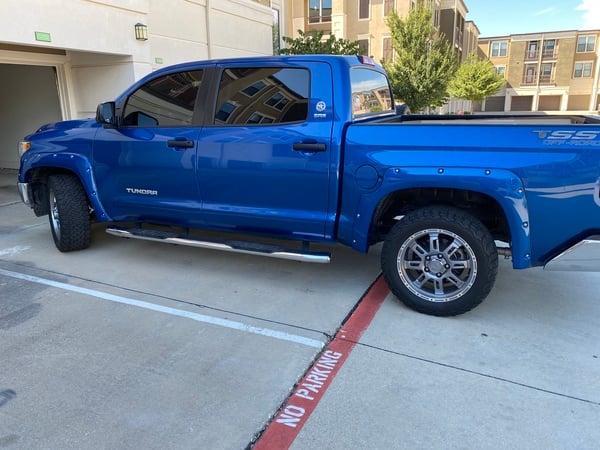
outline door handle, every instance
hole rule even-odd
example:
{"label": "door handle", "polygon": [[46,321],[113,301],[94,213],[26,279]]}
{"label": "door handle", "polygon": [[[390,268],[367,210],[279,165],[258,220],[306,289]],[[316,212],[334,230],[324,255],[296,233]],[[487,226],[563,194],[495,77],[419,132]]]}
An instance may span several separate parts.
{"label": "door handle", "polygon": [[326,151],[326,144],[322,143],[297,142],[293,144],[293,150],[303,152],[322,152]]}
{"label": "door handle", "polygon": [[176,139],[169,140],[168,139],[167,144],[169,148],[193,148],[195,144],[193,140],[186,139],[182,138],[178,138]]}

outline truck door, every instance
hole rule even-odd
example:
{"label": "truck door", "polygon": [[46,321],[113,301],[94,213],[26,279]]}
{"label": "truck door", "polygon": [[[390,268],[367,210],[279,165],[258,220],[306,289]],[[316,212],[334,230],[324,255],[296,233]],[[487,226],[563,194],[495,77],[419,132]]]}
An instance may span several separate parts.
{"label": "truck door", "polygon": [[186,224],[192,223],[195,214],[200,214],[201,206],[195,172],[195,151],[200,128],[194,115],[196,99],[202,82],[203,69],[173,73],[150,80],[135,91],[126,99],[123,108],[121,122],[118,128],[100,129],[96,136],[93,153],[94,172],[100,197],[108,214],[115,220],[142,220]]}
{"label": "truck door", "polygon": [[326,62],[295,63],[268,67],[238,63],[221,67],[214,117],[201,132],[198,149],[198,181],[203,203],[203,214],[208,223],[233,231],[256,232],[298,239],[322,239],[332,234],[336,200],[331,200],[331,183],[336,183],[331,137],[333,116],[331,68]]}

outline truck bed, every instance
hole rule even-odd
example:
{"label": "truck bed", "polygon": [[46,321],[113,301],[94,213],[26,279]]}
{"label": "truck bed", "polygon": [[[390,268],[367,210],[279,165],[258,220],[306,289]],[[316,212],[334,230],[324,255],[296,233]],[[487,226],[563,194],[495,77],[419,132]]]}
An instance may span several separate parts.
{"label": "truck bed", "polygon": [[414,114],[391,117],[379,120],[377,123],[392,123],[409,122],[412,124],[427,124],[433,121],[437,124],[462,124],[466,125],[489,124],[522,125],[531,124],[536,125],[561,125],[584,124],[600,124],[600,116],[582,115],[544,115],[540,114],[514,115],[486,114],[462,115],[426,115]]}

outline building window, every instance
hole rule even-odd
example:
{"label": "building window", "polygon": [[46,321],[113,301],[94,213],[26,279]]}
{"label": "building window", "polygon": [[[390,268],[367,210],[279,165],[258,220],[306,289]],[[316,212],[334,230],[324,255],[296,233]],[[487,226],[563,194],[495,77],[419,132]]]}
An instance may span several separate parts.
{"label": "building window", "polygon": [[592,62],[576,62],[575,65],[574,73],[573,77],[576,78],[591,78],[592,72],[592,66],[593,66]]}
{"label": "building window", "polygon": [[249,124],[260,124],[262,123],[269,124],[274,122],[274,118],[266,116],[260,113],[255,112],[247,119],[246,123]]}
{"label": "building window", "polygon": [[331,22],[332,10],[332,0],[309,0],[309,10],[308,15],[309,19],[309,23],[314,23]]}
{"label": "building window", "polygon": [[284,96],[281,92],[278,92],[275,94],[265,102],[265,104],[274,108],[280,111],[284,109],[284,108],[290,101],[290,99]]}
{"label": "building window", "polygon": [[494,57],[506,57],[507,55],[508,42],[506,41],[495,41],[491,43],[491,56]]}
{"label": "building window", "polygon": [[369,39],[367,38],[362,38],[364,39],[359,38],[358,41],[360,54],[363,55],[369,55]]}
{"label": "building window", "polygon": [[370,17],[370,0],[358,0],[359,2],[359,17],[358,17],[360,20],[365,19],[369,19]]}
{"label": "building window", "polygon": [[394,9],[395,11],[395,0],[384,0],[384,17],[387,17]]}
{"label": "building window", "polygon": [[500,66],[495,66],[495,68],[496,74],[500,75],[503,77],[505,77],[506,73],[506,66],[502,65]]}
{"label": "building window", "polygon": [[542,56],[546,58],[550,58],[555,57],[556,44],[556,40],[552,39],[550,40],[544,40],[543,43]]}
{"label": "building window", "polygon": [[581,36],[578,38],[577,49],[577,53],[592,52],[595,50],[596,36],[591,35],[593,36]]}
{"label": "building window", "polygon": [[526,85],[535,85],[537,80],[536,81],[537,73],[537,65],[533,64],[525,64],[524,71],[523,84]]}
{"label": "building window", "polygon": [[261,80],[243,89],[242,92],[251,97],[255,95],[267,86],[265,82]]}
{"label": "building window", "polygon": [[233,103],[229,102],[224,102],[216,113],[215,117],[216,117],[217,121],[222,122],[226,122],[237,107],[237,105]]}
{"label": "building window", "polygon": [[393,60],[393,52],[392,41],[391,37],[384,37],[383,40],[383,61],[388,62],[392,62]]}
{"label": "building window", "polygon": [[554,82],[553,77],[554,64],[550,63],[542,63],[540,69],[540,84],[551,84]]}
{"label": "building window", "polygon": [[530,60],[534,60],[538,58],[539,41],[530,41],[528,44],[527,50],[526,59]]}

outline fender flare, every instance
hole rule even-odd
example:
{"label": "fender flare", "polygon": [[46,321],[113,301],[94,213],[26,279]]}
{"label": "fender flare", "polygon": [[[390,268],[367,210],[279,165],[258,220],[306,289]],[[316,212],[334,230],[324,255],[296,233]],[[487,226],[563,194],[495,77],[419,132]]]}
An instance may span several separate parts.
{"label": "fender flare", "polygon": [[366,252],[368,248],[368,235],[371,223],[380,201],[392,193],[399,191],[418,188],[434,188],[457,189],[481,193],[496,200],[506,216],[512,239],[513,267],[519,269],[532,267],[529,216],[525,189],[521,179],[511,171],[502,169],[468,168],[397,167],[388,169],[375,190],[362,193],[356,207],[355,220],[353,224],[350,245],[357,250]]}
{"label": "fender flare", "polygon": [[24,169],[26,164],[26,174],[36,169],[43,169],[51,171],[57,169],[70,172],[77,176],[82,184],[87,195],[91,206],[94,211],[97,220],[103,222],[112,220],[106,212],[97,194],[97,189],[95,181],[93,177],[93,170],[88,158],[77,153],[64,152],[56,153],[33,154],[31,158],[23,158],[22,165]]}

